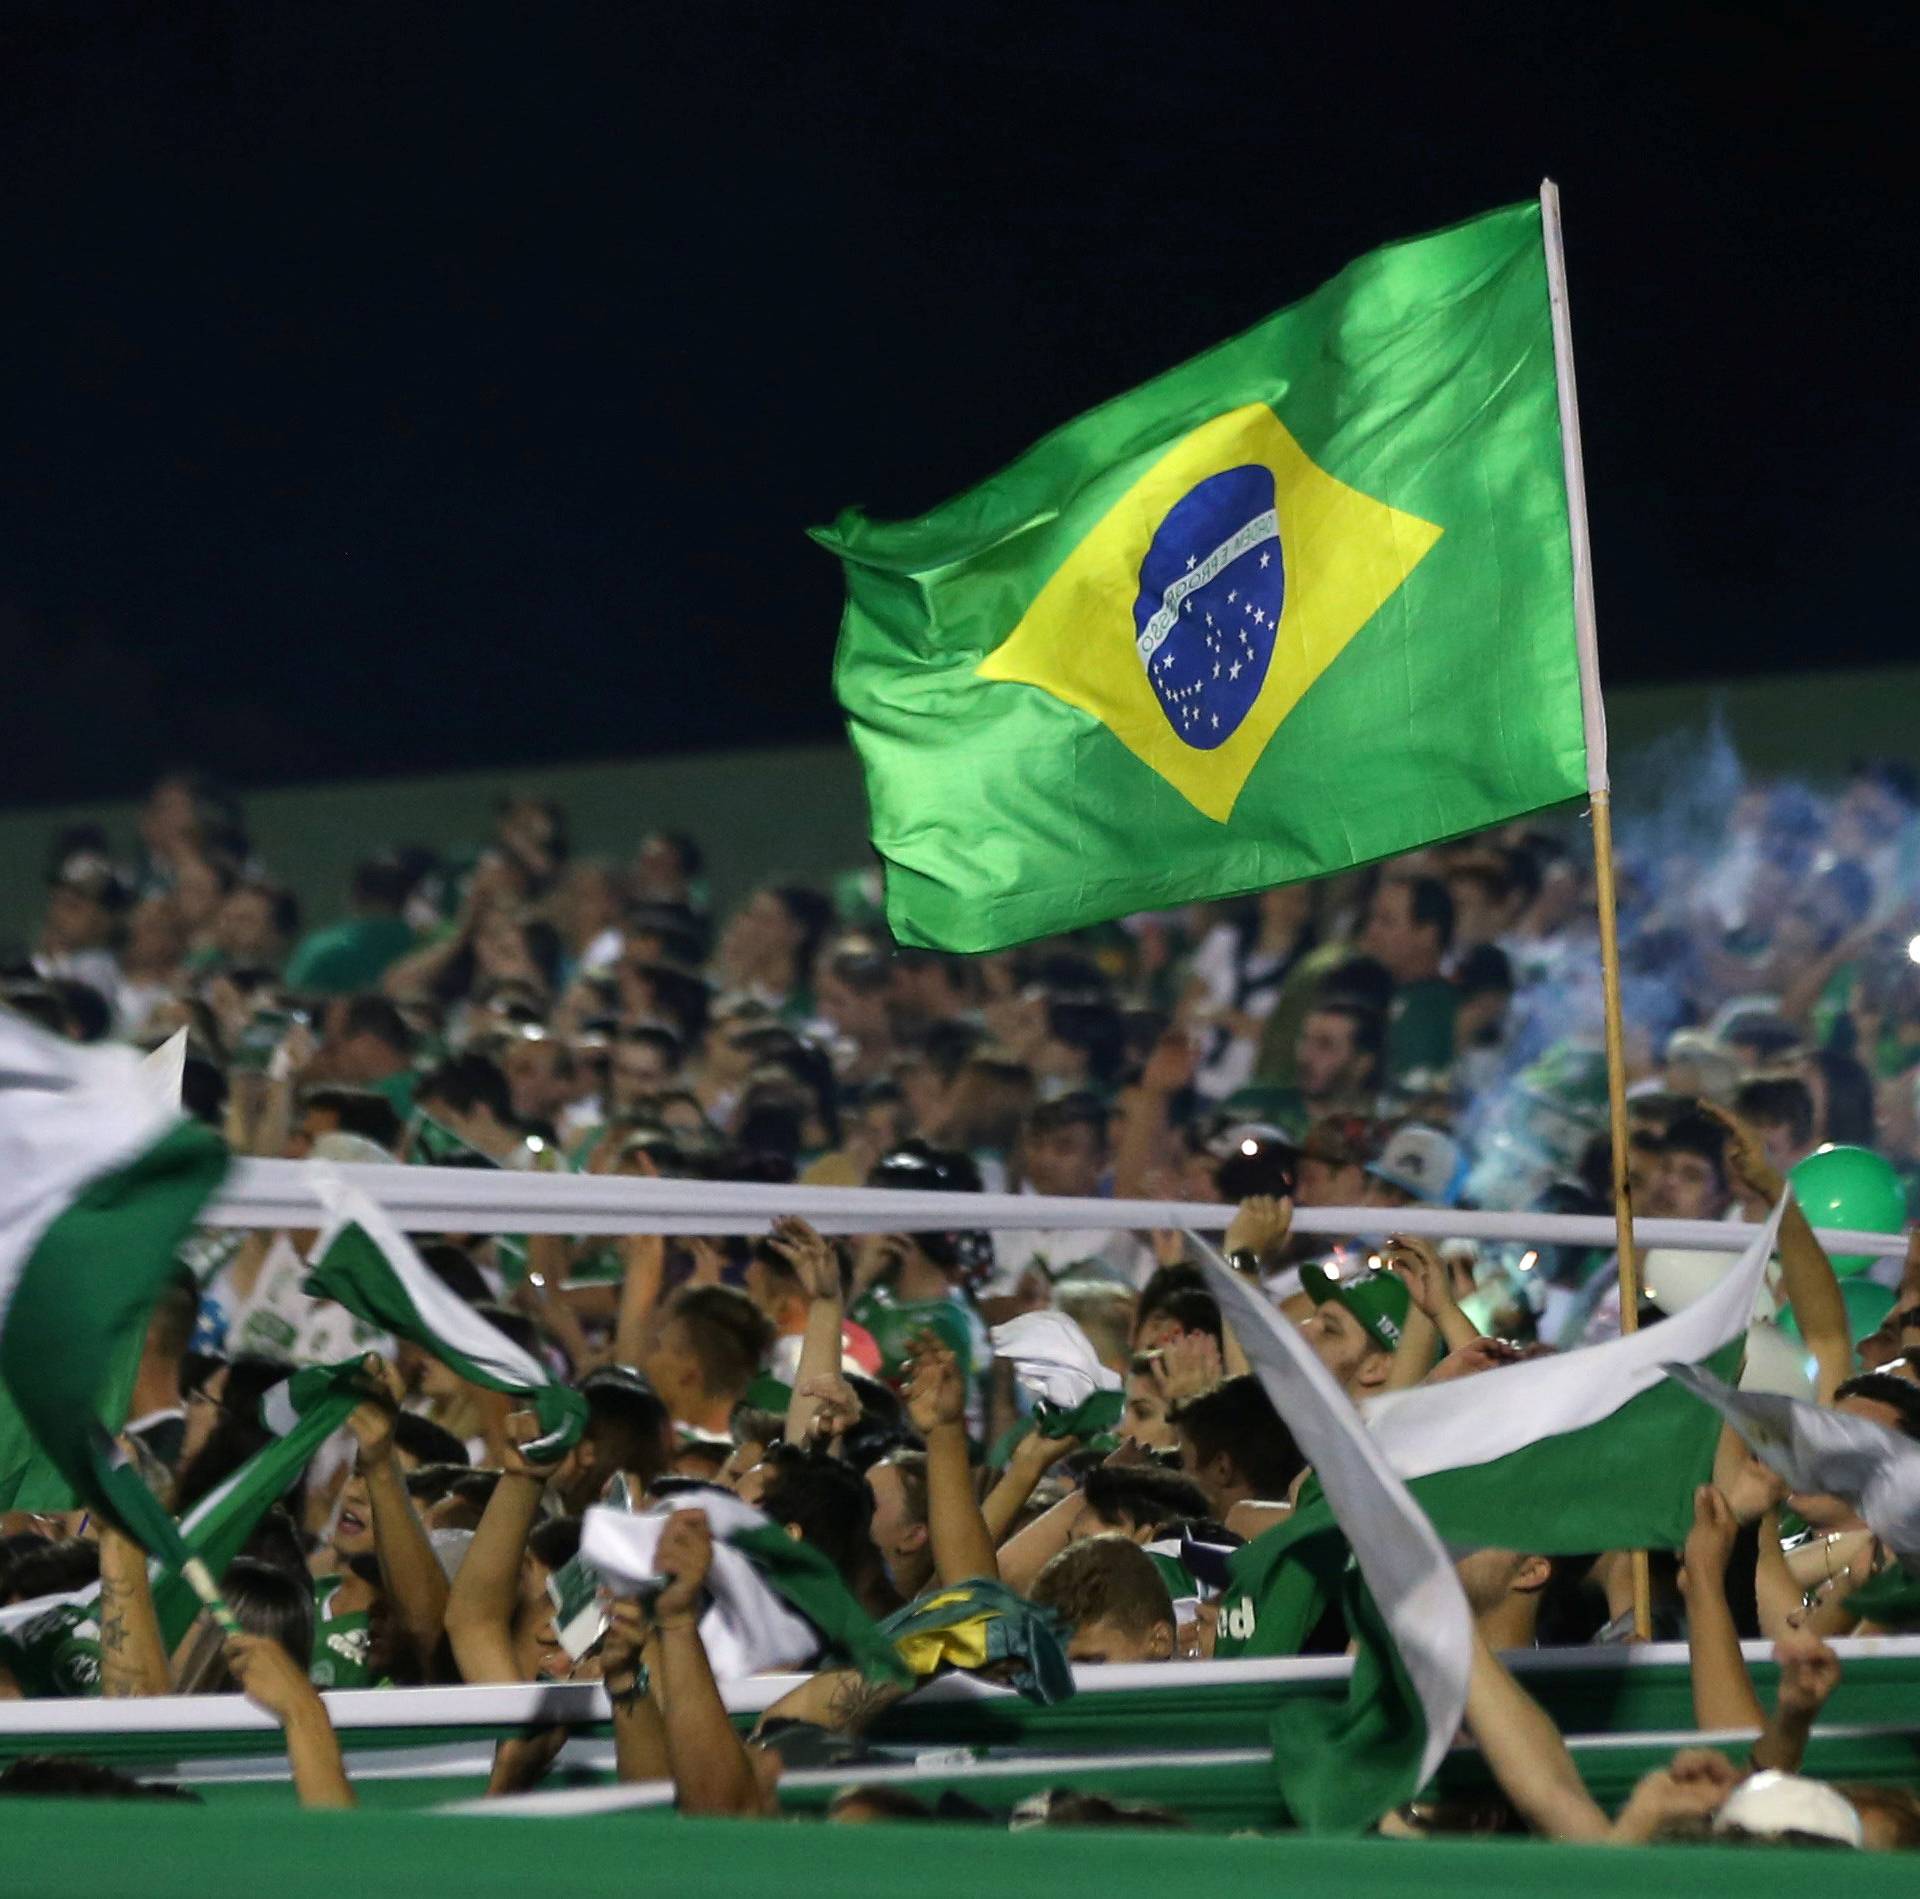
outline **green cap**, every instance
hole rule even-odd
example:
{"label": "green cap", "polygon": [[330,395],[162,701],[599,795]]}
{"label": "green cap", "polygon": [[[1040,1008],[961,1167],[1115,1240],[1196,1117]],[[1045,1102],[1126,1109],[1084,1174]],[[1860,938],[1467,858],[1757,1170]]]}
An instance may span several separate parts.
{"label": "green cap", "polygon": [[1411,1301],[1405,1282],[1389,1271],[1369,1270],[1342,1280],[1328,1265],[1315,1263],[1300,1267],[1301,1287],[1317,1305],[1331,1300],[1343,1306],[1379,1346],[1388,1351],[1398,1349]]}

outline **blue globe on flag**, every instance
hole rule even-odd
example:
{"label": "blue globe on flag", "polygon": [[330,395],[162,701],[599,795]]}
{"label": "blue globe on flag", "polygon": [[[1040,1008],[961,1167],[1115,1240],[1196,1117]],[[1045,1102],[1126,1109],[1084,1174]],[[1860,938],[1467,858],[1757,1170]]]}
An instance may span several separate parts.
{"label": "blue globe on flag", "polygon": [[1274,475],[1267,466],[1247,465],[1223,471],[1196,484],[1167,512],[1142,562],[1135,609],[1136,647],[1162,711],[1179,739],[1196,750],[1213,750],[1232,737],[1257,699],[1270,665],[1284,598],[1284,562],[1277,524]]}

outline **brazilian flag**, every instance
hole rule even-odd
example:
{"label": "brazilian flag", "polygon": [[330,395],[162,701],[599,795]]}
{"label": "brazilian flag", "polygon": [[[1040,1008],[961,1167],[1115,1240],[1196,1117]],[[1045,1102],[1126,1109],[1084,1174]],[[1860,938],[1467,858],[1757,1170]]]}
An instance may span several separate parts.
{"label": "brazilian flag", "polygon": [[852,509],[814,536],[842,559],[848,591],[834,680],[865,768],[874,844],[886,861],[888,922],[903,943],[981,951],[1141,910],[1236,894],[1347,868],[1584,794],[1587,781],[1555,360],[1540,205],[1528,203],[1369,254],[1299,304],[1054,432],[1000,474],[912,523],[879,523]]}

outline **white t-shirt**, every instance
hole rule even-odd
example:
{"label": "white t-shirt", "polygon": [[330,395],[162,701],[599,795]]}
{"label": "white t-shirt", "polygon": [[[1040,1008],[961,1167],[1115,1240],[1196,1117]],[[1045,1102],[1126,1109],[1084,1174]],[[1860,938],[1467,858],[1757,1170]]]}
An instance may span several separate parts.
{"label": "white t-shirt", "polygon": [[335,1302],[315,1299],[300,1288],[308,1265],[285,1232],[276,1233],[250,1293],[232,1306],[227,1333],[227,1356],[251,1353],[303,1365],[335,1362],[372,1351],[392,1356],[392,1337],[358,1320]]}

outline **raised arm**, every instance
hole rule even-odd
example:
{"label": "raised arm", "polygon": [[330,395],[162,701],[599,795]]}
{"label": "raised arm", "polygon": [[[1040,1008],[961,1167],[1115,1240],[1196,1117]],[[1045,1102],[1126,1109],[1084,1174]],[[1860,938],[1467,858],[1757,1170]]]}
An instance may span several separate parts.
{"label": "raised arm", "polygon": [[612,1708],[617,1776],[622,1781],[643,1781],[667,1778],[672,1774],[665,1726],[655,1695],[654,1675],[660,1670],[660,1638],[645,1604],[629,1597],[611,1605],[609,1627],[601,1648],[602,1680]]}
{"label": "raised arm", "polygon": [[1467,1725],[1498,1785],[1533,1831],[1551,1840],[1595,1842],[1609,1839],[1612,1829],[1606,1815],[1588,1792],[1559,1731],[1543,1709],[1525,1692],[1476,1631],[1467,1707]]}
{"label": "raised arm", "polygon": [[1033,1429],[1017,1442],[1001,1475],[981,1505],[981,1514],[997,1551],[1004,1544],[1011,1525],[1025,1507],[1038,1483],[1055,1463],[1079,1447],[1076,1439],[1050,1438]]}
{"label": "raised arm", "polygon": [[300,1806],[308,1808],[352,1808],[356,1803],[338,1742],[324,1703],[303,1669],[275,1639],[237,1634],[226,1639],[225,1655],[229,1668],[249,1699],[275,1717],[285,1733],[291,1772]]}
{"label": "raised arm", "polygon": [[1798,1773],[1814,1722],[1840,1680],[1841,1666],[1832,1648],[1809,1630],[1788,1631],[1774,1646],[1774,1655],[1781,1668],[1775,1708],[1750,1756],[1753,1768]]}
{"label": "raised arm", "polygon": [[637,1366],[643,1355],[649,1328],[660,1299],[665,1273],[666,1241],[658,1235],[626,1235],[617,1244],[624,1263],[613,1343],[613,1360],[620,1365]]}
{"label": "raised arm", "polygon": [[112,1525],[103,1523],[100,1536],[100,1591],[98,1613],[100,1636],[100,1693],[105,1698],[156,1696],[170,1693],[173,1686],[164,1642],[159,1628],[149,1585],[146,1554],[134,1541]]}
{"label": "raised arm", "polygon": [[1730,1505],[1711,1483],[1696,1489],[1694,1521],[1685,1546],[1681,1583],[1687,1614],[1695,1726],[1703,1730],[1759,1728],[1766,1717],[1747,1671],[1725,1586],[1729,1561],[1739,1527]]}
{"label": "raised arm", "polygon": [[905,1399],[911,1420],[927,1444],[929,1534],[937,1580],[945,1586],[977,1578],[999,1579],[994,1543],[975,1497],[964,1416],[966,1386],[953,1353],[929,1334],[922,1334],[917,1345]]}
{"label": "raised arm", "polygon": [[[1853,1373],[1852,1333],[1838,1279],[1796,1198],[1790,1198],[1779,1231],[1779,1255],[1788,1299],[1804,1342],[1816,1361],[1818,1401],[1831,1404],[1834,1392]],[[1763,1217],[1786,1191],[1787,1181],[1768,1164],[1758,1141],[1738,1118],[1715,1104],[1703,1101],[1700,1105],[1727,1129],[1726,1160],[1728,1172],[1749,1198],[1749,1211]]]}
{"label": "raised arm", "polygon": [[348,1423],[357,1445],[357,1463],[368,1486],[377,1559],[383,1585],[401,1631],[424,1673],[430,1673],[445,1627],[450,1586],[408,1492],[393,1448],[393,1429],[406,1388],[397,1367],[371,1353],[364,1362],[373,1393],[349,1415]]}
{"label": "raised arm", "polygon": [[525,1679],[515,1655],[513,1632],[525,1545],[536,1521],[551,1468],[531,1464],[517,1448],[540,1433],[531,1413],[515,1413],[506,1420],[509,1440],[502,1476],[489,1500],[447,1598],[445,1626],[462,1679],[467,1682],[513,1682]]}
{"label": "raised arm", "polygon": [[668,1582],[654,1604],[664,1696],[664,1728],[667,1756],[682,1814],[709,1816],[754,1816],[763,1811],[758,1778],[745,1747],[733,1727],[715,1681],[698,1628],[702,1594],[712,1559],[711,1530],[704,1512],[684,1509],[671,1516],[661,1536],[656,1559]]}
{"label": "raised arm", "polygon": [[768,1243],[791,1265],[810,1304],[785,1425],[785,1440],[792,1445],[807,1444],[823,1406],[824,1380],[839,1378],[842,1364],[843,1287],[838,1249],[803,1220],[793,1217],[776,1222]]}

